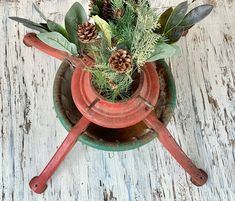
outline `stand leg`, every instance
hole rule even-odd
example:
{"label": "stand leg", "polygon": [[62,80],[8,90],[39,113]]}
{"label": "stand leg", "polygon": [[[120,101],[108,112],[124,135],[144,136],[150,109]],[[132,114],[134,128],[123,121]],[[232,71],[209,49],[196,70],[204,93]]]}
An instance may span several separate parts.
{"label": "stand leg", "polygon": [[33,178],[32,179],[29,184],[31,189],[36,193],[42,193],[46,190],[47,186],[46,184],[48,180],[56,170],[65,157],[72,148],[74,145],[78,137],[82,132],[86,130],[90,123],[91,122],[84,117],[82,117],[78,123],[73,127],[55,154],[45,168],[40,175]]}
{"label": "stand leg", "polygon": [[193,163],[187,156],[179,146],[171,135],[169,131],[167,129],[156,117],[152,112],[144,121],[145,121],[146,125],[150,127],[155,130],[158,134],[158,138],[159,140],[168,151],[175,159],[185,170],[191,177],[191,180],[193,184],[197,186],[201,186],[205,184],[207,181],[208,177],[206,173],[202,170],[197,168]]}
{"label": "stand leg", "polygon": [[83,55],[83,58],[79,58],[75,56],[73,56],[68,53],[64,51],[59,50],[48,45],[43,42],[38,38],[37,38],[36,34],[32,33],[29,33],[25,35],[23,41],[26,46],[30,47],[34,47],[43,52],[51,56],[61,60],[63,61],[65,59],[69,60],[75,66],[82,68],[84,68],[88,66],[93,66],[94,64],[94,60],[90,57],[87,55]]}

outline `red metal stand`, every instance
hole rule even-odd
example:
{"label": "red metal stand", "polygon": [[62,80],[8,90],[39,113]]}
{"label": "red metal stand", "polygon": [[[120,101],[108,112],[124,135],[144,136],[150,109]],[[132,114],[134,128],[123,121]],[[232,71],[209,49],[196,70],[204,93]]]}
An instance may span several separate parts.
{"label": "red metal stand", "polygon": [[147,63],[144,68],[142,75],[140,79],[139,87],[130,99],[126,101],[114,103],[109,102],[99,95],[93,87],[91,83],[91,76],[89,72],[82,70],[86,66],[91,66],[94,64],[94,60],[87,56],[80,58],[74,57],[65,52],[57,50],[48,46],[42,42],[33,34],[27,34],[24,39],[24,43],[29,46],[33,46],[50,55],[62,60],[67,58],[74,65],[77,67],[73,75],[71,87],[73,99],[75,104],[83,116],[70,132],[56,153],[46,167],[39,176],[33,178],[30,182],[30,186],[33,191],[37,193],[41,193],[45,191],[47,181],[52,175],[76,142],[77,137],[85,130],[91,122],[103,127],[112,128],[125,128],[136,124],[141,121],[144,121],[147,125],[158,133],[158,138],[159,140],[169,152],[191,177],[191,180],[195,185],[200,186],[206,183],[207,179],[207,174],[202,170],[197,168],[182,150],[173,138],[167,129],[156,117],[152,112],[157,102],[160,89],[160,85],[158,75],[153,64]]}
{"label": "red metal stand", "polygon": [[66,52],[53,48],[44,43],[40,40],[37,37],[35,33],[29,33],[25,35],[23,41],[26,46],[30,47],[34,47],[47,54],[48,55],[49,55],[63,61],[65,59],[69,60],[74,66],[79,66],[79,68],[83,68],[87,66],[91,66],[94,64],[94,60],[90,57],[87,55],[83,55],[82,59],[81,57],[79,58],[71,55]]}
{"label": "red metal stand", "polygon": [[84,117],[82,117],[78,123],[73,127],[57,151],[48,164],[39,176],[34,177],[29,183],[30,187],[34,192],[38,193],[42,193],[46,190],[47,186],[47,184],[46,184],[48,180],[56,170],[65,157],[68,153],[73,147],[79,135],[83,133],[89,125],[90,123],[91,122]]}
{"label": "red metal stand", "polygon": [[152,112],[144,121],[148,127],[152,128],[153,129],[157,132],[159,140],[162,144],[175,159],[185,170],[191,177],[191,182],[197,186],[201,186],[206,183],[206,182],[208,178],[207,174],[202,170],[197,168],[194,164],[187,156],[179,146],[171,135],[169,131],[167,129],[156,117]]}

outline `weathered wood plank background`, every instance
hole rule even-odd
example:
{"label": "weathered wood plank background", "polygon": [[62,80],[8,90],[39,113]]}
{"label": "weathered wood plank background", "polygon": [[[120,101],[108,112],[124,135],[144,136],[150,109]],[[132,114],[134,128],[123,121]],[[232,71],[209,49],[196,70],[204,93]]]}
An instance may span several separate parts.
{"label": "weathered wood plank background", "polygon": [[[7,201],[57,201],[159,201],[235,201],[235,164],[234,160],[235,134],[235,0],[197,0],[198,3],[211,3],[216,7],[211,15],[201,23],[193,28],[187,37],[181,40],[182,56],[170,60],[177,87],[177,106],[174,117],[168,127],[187,154],[193,159],[198,166],[203,168],[209,173],[209,179],[207,184],[199,189],[190,183],[190,179],[174,160],[168,154],[159,142],[155,141],[137,150],[120,153],[112,153],[99,151],[77,143],[74,148],[50,181],[46,192],[42,195],[33,194],[28,187],[28,181],[44,167],[64,138],[67,133],[57,119],[53,109],[52,96],[52,89],[53,79],[60,62],[43,54],[37,50],[25,47],[22,42],[23,37],[29,30],[8,19],[8,16],[15,16],[28,17],[37,22],[40,18],[33,9],[31,0],[0,0],[0,127],[1,131],[0,140],[0,201]],[[64,15],[75,0],[38,0],[42,9],[58,22],[62,22]],[[152,0],[153,6],[157,7],[162,6],[176,5],[180,0]],[[86,0],[81,3],[88,4]]]}

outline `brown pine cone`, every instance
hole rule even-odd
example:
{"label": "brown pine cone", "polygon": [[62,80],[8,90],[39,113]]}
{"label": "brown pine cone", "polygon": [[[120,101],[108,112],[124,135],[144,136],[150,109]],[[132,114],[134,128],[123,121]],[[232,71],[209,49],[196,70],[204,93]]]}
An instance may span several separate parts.
{"label": "brown pine cone", "polygon": [[117,18],[121,18],[122,17],[124,13],[123,10],[119,9],[118,9],[114,11],[114,16]]}
{"label": "brown pine cone", "polygon": [[119,72],[121,74],[126,72],[130,69],[131,69],[133,61],[131,56],[126,50],[120,49],[112,53],[111,57],[109,59],[109,63],[111,68],[117,72]]}
{"label": "brown pine cone", "polygon": [[108,83],[111,89],[113,90],[117,89],[118,86],[111,80],[108,80]]}
{"label": "brown pine cone", "polygon": [[83,43],[88,43],[95,42],[97,38],[98,34],[97,30],[96,29],[95,25],[89,22],[86,22],[82,24],[83,25],[78,26],[78,34],[79,40]]}
{"label": "brown pine cone", "polygon": [[112,8],[112,4],[110,0],[104,0],[103,5],[103,17],[105,20],[109,20],[113,18],[114,14],[114,12]]}

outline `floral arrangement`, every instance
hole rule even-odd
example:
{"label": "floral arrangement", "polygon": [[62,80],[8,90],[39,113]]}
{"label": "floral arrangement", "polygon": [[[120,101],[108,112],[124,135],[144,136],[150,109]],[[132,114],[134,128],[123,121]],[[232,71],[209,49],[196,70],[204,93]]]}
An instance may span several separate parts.
{"label": "floral arrangement", "polygon": [[187,34],[188,30],[205,17],[212,11],[213,6],[207,4],[198,6],[188,12],[188,2],[186,1],[181,3],[174,8],[170,7],[164,12],[160,14],[160,9],[156,9],[152,8],[148,0],[90,0],[89,8],[90,12],[88,17],[83,6],[78,2],[74,3],[65,16],[65,28],[57,23],[47,18],[42,12],[37,5],[33,5],[45,22],[43,23],[38,23],[25,19],[17,17],[11,17],[11,19],[20,22],[25,26],[40,32],[37,37],[46,44],[60,50],[65,51],[72,55],[79,57],[85,54],[92,56],[95,60],[95,66],[86,68],[92,75],[92,81],[95,88],[102,96],[111,101],[123,100],[129,98],[132,94],[132,86],[145,66],[145,63],[167,58],[178,53],[179,49],[174,43],[178,41],[183,36]]}

